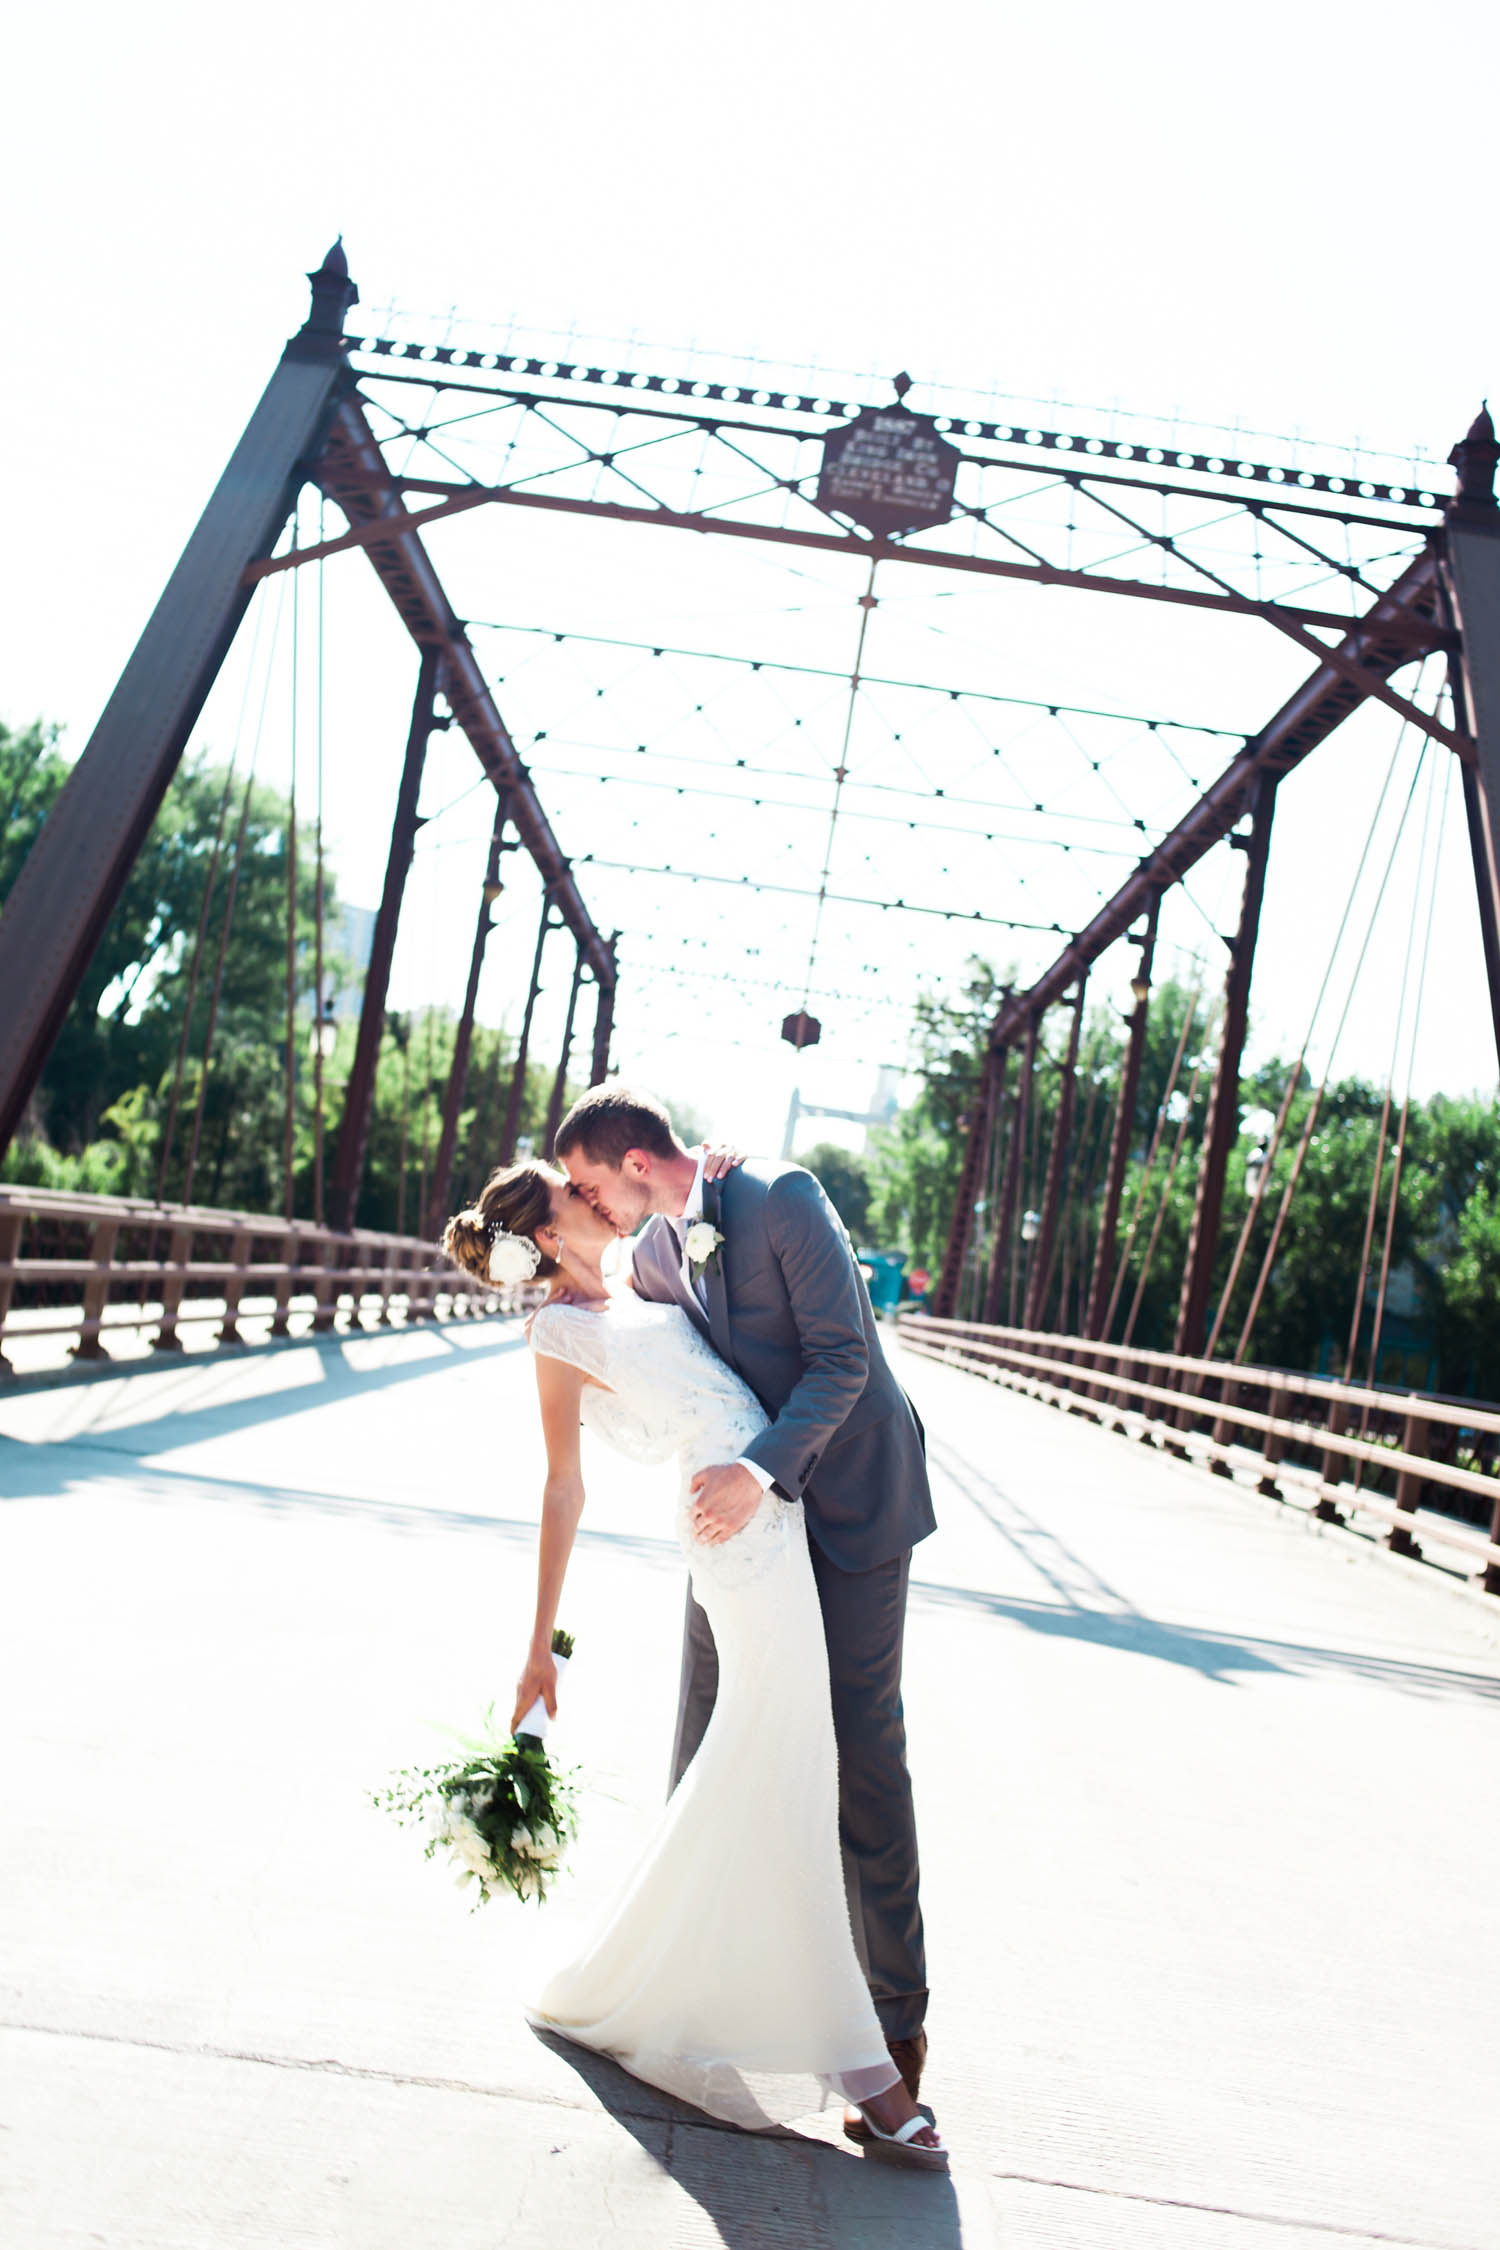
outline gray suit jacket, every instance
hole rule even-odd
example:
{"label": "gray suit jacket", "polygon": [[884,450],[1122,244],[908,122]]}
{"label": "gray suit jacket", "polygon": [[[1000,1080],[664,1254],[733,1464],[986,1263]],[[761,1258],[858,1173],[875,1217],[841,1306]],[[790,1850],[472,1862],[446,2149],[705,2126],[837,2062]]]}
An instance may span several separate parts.
{"label": "gray suit jacket", "polygon": [[635,1245],[635,1287],[647,1300],[679,1303],[721,1356],[753,1390],[773,1422],[744,1450],[788,1496],[805,1501],[809,1534],[836,1567],[851,1572],[869,1571],[901,1554],[935,1528],[920,1423],[885,1361],[870,1301],[848,1236],[817,1180],[800,1167],[750,1161],[705,1189],[704,1215],[725,1237],[707,1272],[707,1315],[683,1274],[676,1235],[663,1217],[652,1217]]}

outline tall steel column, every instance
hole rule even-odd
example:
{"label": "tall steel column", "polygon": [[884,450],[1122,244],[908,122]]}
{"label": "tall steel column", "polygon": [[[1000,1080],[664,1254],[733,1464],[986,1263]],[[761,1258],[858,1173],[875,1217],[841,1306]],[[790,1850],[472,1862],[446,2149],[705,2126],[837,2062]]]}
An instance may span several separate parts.
{"label": "tall steel column", "polygon": [[501,891],[499,871],[506,817],[506,800],[503,791],[498,800],[475,931],[464,1001],[457,1029],[445,1097],[442,1124],[425,1219],[426,1239],[437,1241],[447,1217],[459,1118],[466,1093],[477,994],[486,946],[492,926],[491,907]]}
{"label": "tall steel column", "polygon": [[1460,656],[1450,668],[1456,718],[1474,743],[1474,762],[1463,767],[1464,799],[1477,888],[1481,931],[1497,1056],[1500,1052],[1500,512],[1493,489],[1500,452],[1489,411],[1484,408],[1448,458],[1458,471],[1458,491],[1446,512],[1442,544],[1442,569],[1447,600],[1461,633]]}
{"label": "tall steel column", "polygon": [[1071,1134],[1076,1083],[1076,1071],[1087,984],[1086,976],[1079,983],[1059,1090],[1059,1097],[1044,1189],[1040,1225],[1030,1267],[1023,1320],[1027,1328],[1038,1327],[1050,1272],[1063,1172]]}
{"label": "tall steel column", "polygon": [[566,1077],[571,1054],[578,998],[585,967],[583,951],[579,947],[576,956],[560,1056],[547,1112],[541,1155],[550,1160],[554,1140],[561,1120],[566,1087]]}
{"label": "tall steel column", "polygon": [[291,339],[101,716],[6,901],[0,928],[0,1150],[8,1145],[251,597],[245,568],[271,553],[348,382],[343,366],[343,316],[359,297],[337,243],[311,279],[313,304],[305,326]]}
{"label": "tall steel column", "polygon": [[519,1127],[534,1009],[539,992],[544,949],[549,930],[563,925],[553,916],[551,887],[544,891],[530,982],[510,1088],[498,1160],[503,1165],[513,1162]]}
{"label": "tall steel column", "polygon": [[933,1305],[935,1317],[954,1318],[957,1308],[960,1286],[973,1226],[975,1204],[984,1176],[994,1114],[1008,1059],[1006,1055],[987,1050],[973,1107],[955,1196],[943,1265]]}
{"label": "tall steel column", "polygon": [[616,951],[619,933],[611,935],[608,947],[612,972],[607,982],[599,979],[591,1064],[590,1085],[602,1084],[609,1072],[609,1053],[612,1034],[617,972]]}
{"label": "tall steel column", "polygon": [[419,824],[418,806],[427,742],[438,721],[434,711],[441,658],[435,649],[423,651],[404,758],[381,902],[378,910],[364,986],[355,1055],[346,1089],[328,1201],[328,1224],[337,1231],[353,1228],[363,1176],[379,1055],[385,1023],[386,1001],[403,894]]}
{"label": "tall steel column", "polygon": [[993,1324],[1000,1320],[1002,1295],[1005,1291],[1005,1274],[1019,1192],[1036,1049],[1037,1026],[1035,1017],[1025,1023],[1020,1069],[992,1247],[983,1311],[983,1321]]}
{"label": "tall steel column", "polygon": [[1130,1020],[1125,1058],[1112,1129],[1104,1200],[1084,1332],[1092,1341],[1101,1338],[1113,1282],[1118,1218],[1136,1111],[1148,1020],[1151,980],[1160,905],[1160,893],[1152,896],[1141,943],[1141,959],[1132,987],[1135,1004]]}
{"label": "tall steel column", "polygon": [[1238,930],[1230,942],[1231,961],[1226,984],[1224,1018],[1199,1171],[1194,1211],[1187,1248],[1174,1345],[1178,1355],[1201,1356],[1206,1334],[1208,1301],[1218,1240],[1227,1162],[1239,1134],[1239,1076],[1278,776],[1263,772],[1256,783],[1252,800],[1250,833],[1241,841],[1247,860]]}

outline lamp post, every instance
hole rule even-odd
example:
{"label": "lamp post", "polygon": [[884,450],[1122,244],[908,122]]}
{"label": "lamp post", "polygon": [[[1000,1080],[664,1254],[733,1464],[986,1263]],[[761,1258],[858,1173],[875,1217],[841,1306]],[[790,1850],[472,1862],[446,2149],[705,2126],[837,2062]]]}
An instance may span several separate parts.
{"label": "lamp post", "polygon": [[1026,1209],[1022,1215],[1020,1236],[1024,1249],[1024,1273],[1021,1293],[1022,1303],[1021,1323],[1023,1327],[1027,1325],[1025,1309],[1030,1293],[1033,1247],[1041,1230],[1041,1214],[1035,1209]]}

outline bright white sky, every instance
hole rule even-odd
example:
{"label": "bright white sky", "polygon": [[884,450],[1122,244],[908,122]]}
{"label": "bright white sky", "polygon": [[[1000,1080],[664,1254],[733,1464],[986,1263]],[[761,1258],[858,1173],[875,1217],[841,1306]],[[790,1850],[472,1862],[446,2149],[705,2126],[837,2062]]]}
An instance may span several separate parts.
{"label": "bright white sky", "polygon": [[[901,366],[934,411],[942,384],[1049,404],[1055,426],[1107,433],[1124,414],[1268,434],[1243,450],[1276,461],[1310,438],[1437,466],[1500,371],[1487,96],[1500,57],[1494,10],[1442,0],[1423,12],[1273,0],[1251,12],[1190,5],[816,9],[568,8],[261,5],[250,13],[148,4],[37,11],[9,38],[8,176],[25,191],[0,255],[10,340],[0,372],[10,444],[0,719],[53,718],[79,750],[307,296],[303,274],[341,230],[364,301],[350,327],[419,339],[610,338],[621,364],[675,372],[693,349],[824,371],[836,394],[883,403]],[[835,682],[550,642],[520,625],[849,670],[863,573],[841,560],[493,508],[433,531],[429,544],[474,635],[566,851],[815,887],[846,699]],[[814,986],[825,1044],[799,1063],[775,1035],[807,969],[808,900],[592,867],[579,878],[602,927],[623,929],[618,1062],[758,1148],[778,1148],[788,1096],[863,1108],[878,1064],[902,1060],[910,998],[921,981],[953,986],[975,934],[955,923],[829,908]],[[1096,720],[1055,728],[1018,709],[872,690],[851,739],[857,817],[840,824],[835,887],[1077,925],[1129,865],[1120,804],[1171,820],[1233,746]],[[1251,732],[1304,675],[1303,657],[1262,625],[891,566],[869,633],[867,673]],[[1366,711],[1282,789],[1255,991],[1251,1054],[1297,1048],[1395,739],[1395,718]],[[375,902],[416,663],[364,560],[349,554],[325,571],[326,833],[344,895]],[[436,738],[393,993],[395,1004],[460,997],[488,823],[467,745]],[[1439,882],[1416,1085],[1489,1088],[1496,1077],[1459,799],[1434,755]],[[1337,1059],[1383,1077],[1413,901],[1424,779]],[[1231,926],[1241,863],[1219,851],[1164,916],[1163,969],[1224,958],[1207,925]],[[480,999],[486,1020],[517,1015],[530,959],[535,893],[514,859]],[[223,754],[265,681],[246,630],[198,736]],[[285,621],[268,695],[260,770],[285,781],[291,697]],[[735,759],[776,770],[754,815],[693,785],[735,788]],[[1056,942],[988,929],[985,949],[1034,974]],[[537,1022],[541,1052],[555,1052],[568,979],[559,947]],[[313,739],[312,580],[303,595],[302,744]],[[1058,813],[1030,827],[999,809],[1025,788]],[[1097,974],[1098,997],[1123,999],[1130,955]],[[1312,1052],[1323,1056],[1348,973],[1335,978]],[[933,788],[997,807],[942,813]],[[901,830],[916,811],[972,833]],[[1391,788],[1404,798],[1415,758],[1408,741]]]}

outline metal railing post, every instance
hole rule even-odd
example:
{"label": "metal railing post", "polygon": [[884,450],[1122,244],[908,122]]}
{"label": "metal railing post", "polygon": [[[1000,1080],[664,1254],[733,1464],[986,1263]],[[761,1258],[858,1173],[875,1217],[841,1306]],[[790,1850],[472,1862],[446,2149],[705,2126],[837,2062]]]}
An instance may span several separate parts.
{"label": "metal railing post", "polygon": [[9,1317],[14,1288],[14,1274],[4,1269],[12,1266],[18,1254],[24,1221],[22,1213],[0,1211],[0,1379],[13,1374],[14,1370],[4,1355],[3,1346],[6,1323]]}
{"label": "metal railing post", "polygon": [[168,1271],[164,1273],[161,1292],[162,1318],[151,1348],[156,1351],[181,1351],[183,1347],[177,1326],[177,1318],[186,1286],[186,1268],[190,1260],[194,1230],[191,1225],[177,1225],[170,1229],[168,1251]]}
{"label": "metal railing post", "polygon": [[244,1269],[250,1264],[255,1237],[248,1229],[238,1229],[232,1235],[230,1256],[238,1271],[226,1281],[224,1291],[224,1316],[219,1326],[218,1339],[219,1344],[242,1345],[244,1341],[238,1325],[238,1311],[248,1279]]}
{"label": "metal railing post", "polygon": [[82,1315],[78,1339],[72,1348],[71,1356],[77,1359],[92,1360],[107,1357],[100,1340],[103,1316],[108,1303],[111,1285],[108,1270],[112,1262],[121,1222],[117,1220],[103,1220],[95,1223],[91,1231],[90,1250],[96,1272],[84,1283]]}

